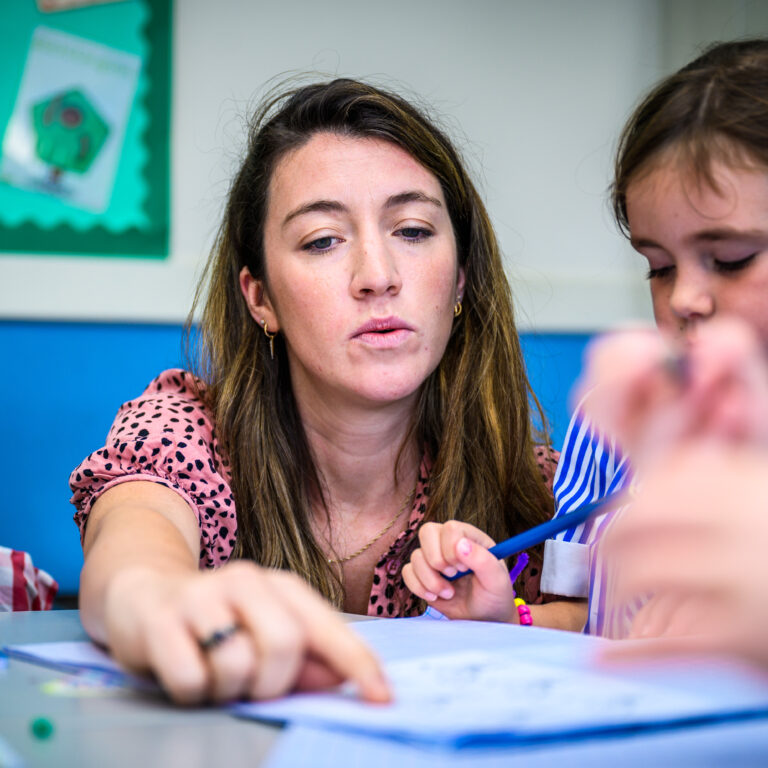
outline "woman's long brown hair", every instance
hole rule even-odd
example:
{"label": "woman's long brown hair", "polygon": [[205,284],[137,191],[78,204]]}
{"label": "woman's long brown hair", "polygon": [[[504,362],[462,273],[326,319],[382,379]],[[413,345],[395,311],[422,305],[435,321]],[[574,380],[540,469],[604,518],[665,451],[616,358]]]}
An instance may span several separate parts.
{"label": "woman's long brown hair", "polygon": [[275,338],[275,357],[272,361],[266,337],[250,315],[239,287],[239,273],[245,265],[255,279],[267,282],[263,236],[271,175],[279,160],[320,132],[386,140],[402,148],[435,175],[442,187],[455,234],[458,258],[466,276],[462,314],[457,318],[442,361],[423,385],[408,440],[417,439],[433,460],[426,519],[442,522],[454,519],[470,522],[499,541],[551,516],[552,502],[534,457],[530,402],[544,418],[529,386],[514,321],[511,297],[496,238],[483,204],[449,139],[419,111],[400,97],[359,81],[341,79],[302,87],[268,99],[253,120],[245,159],[231,187],[224,218],[194,302],[203,306],[199,331],[193,329],[194,308],[188,322],[190,361],[207,387],[204,395],[214,413],[218,436],[230,463],[238,526],[235,556],[298,573],[337,606],[343,605],[344,589],[314,536],[310,522],[310,499],[325,499],[323,488],[293,397],[288,361],[281,337]]}

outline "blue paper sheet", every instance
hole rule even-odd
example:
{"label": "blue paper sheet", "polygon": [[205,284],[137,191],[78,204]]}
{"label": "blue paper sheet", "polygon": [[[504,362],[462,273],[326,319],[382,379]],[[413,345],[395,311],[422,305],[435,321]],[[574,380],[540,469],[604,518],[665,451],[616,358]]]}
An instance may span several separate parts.
{"label": "blue paper sheet", "polygon": [[392,738],[404,743],[429,744],[456,747],[531,743],[574,739],[612,733],[663,728],[741,718],[768,717],[768,683],[742,671],[713,661],[648,665],[618,671],[601,668],[595,662],[596,651],[607,641],[553,630],[476,622],[450,622],[400,619],[358,624],[354,627],[380,653],[395,690],[395,704],[384,706],[362,703],[347,689],[331,693],[294,695],[277,701],[237,704],[231,709],[241,716]]}
{"label": "blue paper sheet", "polygon": [[528,768],[646,768],[671,765],[677,768],[722,768],[727,765],[742,768],[764,768],[768,762],[768,720],[732,723],[718,723],[703,727],[689,727],[670,730],[622,734],[573,742],[562,742],[451,751],[420,747],[372,737],[303,726],[293,726],[286,728],[263,768],[292,768],[311,765],[315,768],[429,768],[506,768],[513,765]]}

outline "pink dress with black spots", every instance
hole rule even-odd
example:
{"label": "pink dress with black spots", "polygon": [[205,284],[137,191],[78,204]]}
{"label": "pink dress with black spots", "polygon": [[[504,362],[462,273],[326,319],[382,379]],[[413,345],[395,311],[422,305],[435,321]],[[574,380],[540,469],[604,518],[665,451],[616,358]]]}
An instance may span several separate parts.
{"label": "pink dress with black spots", "polygon": [[[72,502],[77,509],[74,518],[83,536],[88,515],[95,500],[105,491],[123,482],[146,480],[163,484],[180,494],[197,514],[201,532],[200,568],[217,567],[227,562],[232,554],[236,539],[237,521],[228,460],[220,449],[211,413],[196,393],[201,384],[189,373],[176,368],[161,373],[138,398],[122,405],[102,447],[89,455],[71,474]],[[423,518],[429,493],[429,463],[426,458],[422,462],[412,510],[406,527],[383,558],[376,564],[367,614],[375,616],[410,616],[418,611],[418,603],[404,585],[400,572],[415,544],[417,530]],[[533,561],[529,564],[523,597],[531,603],[539,600],[540,563]],[[550,491],[557,460],[556,452],[538,447],[536,457]]]}

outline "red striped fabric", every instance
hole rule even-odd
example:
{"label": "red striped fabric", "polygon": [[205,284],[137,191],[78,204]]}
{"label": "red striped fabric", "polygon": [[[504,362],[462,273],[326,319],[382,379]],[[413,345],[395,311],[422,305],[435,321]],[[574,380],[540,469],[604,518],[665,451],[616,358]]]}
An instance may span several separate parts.
{"label": "red striped fabric", "polygon": [[52,608],[54,599],[58,589],[58,584],[48,573],[35,567],[29,554],[23,551],[0,547],[0,611],[48,610]]}

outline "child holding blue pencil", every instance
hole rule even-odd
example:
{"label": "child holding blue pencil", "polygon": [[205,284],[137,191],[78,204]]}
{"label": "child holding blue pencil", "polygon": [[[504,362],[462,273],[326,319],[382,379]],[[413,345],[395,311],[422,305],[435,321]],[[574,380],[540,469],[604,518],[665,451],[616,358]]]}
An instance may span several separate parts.
{"label": "child holding blue pencil", "polygon": [[[680,388],[680,351],[690,350],[702,330],[718,317],[737,317],[752,330],[764,350],[768,344],[768,40],[758,39],[718,44],[656,86],[640,104],[622,132],[611,196],[617,221],[649,266],[648,274],[656,323],[666,342],[651,333],[647,343],[666,352],[652,356],[637,339],[632,347],[618,341],[612,355],[604,356],[599,378],[603,386],[598,393],[586,394],[569,428],[554,483],[558,517],[630,484],[630,457],[642,442],[644,455],[671,438],[678,415],[674,407],[650,430],[642,408],[628,407],[640,396],[652,399],[645,406],[663,403]],[[516,620],[512,592],[499,562],[493,563],[486,550],[493,542],[481,532],[460,524],[423,530],[420,548],[404,573],[408,586],[449,617]],[[581,600],[586,632],[617,637],[626,636],[640,601],[621,612],[606,610],[609,584],[592,545],[613,518],[606,514],[561,533],[546,546],[541,590]],[[454,588],[442,576],[468,566],[477,575]],[[592,407],[614,410],[601,423],[616,426],[617,432],[594,423]],[[645,389],[624,385],[627,378],[647,384]]]}

